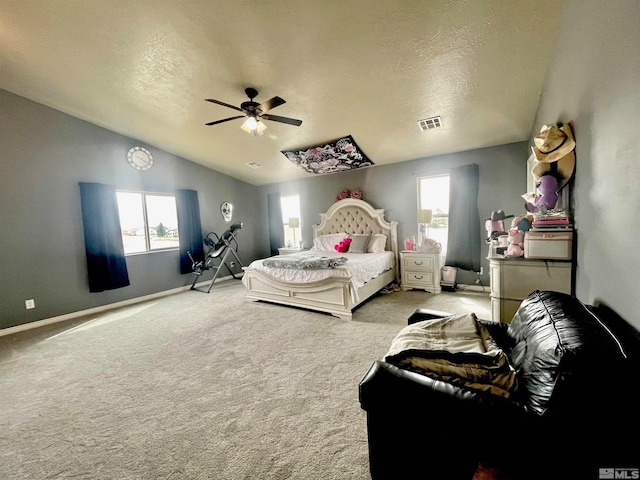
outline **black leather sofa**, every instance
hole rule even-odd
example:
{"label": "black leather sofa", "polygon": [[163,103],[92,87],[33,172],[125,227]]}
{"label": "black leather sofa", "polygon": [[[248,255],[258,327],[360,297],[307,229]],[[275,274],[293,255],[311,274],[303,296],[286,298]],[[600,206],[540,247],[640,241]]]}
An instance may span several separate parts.
{"label": "black leather sofa", "polygon": [[[640,433],[638,383],[639,333],[610,309],[585,305],[575,297],[556,292],[534,291],[521,305],[510,324],[480,320],[509,358],[518,375],[518,386],[509,398],[454,385],[422,374],[399,368],[384,361],[375,361],[359,384],[359,401],[367,416],[370,473],[373,479],[468,479],[479,478],[483,466],[502,479],[587,479],[610,478],[604,468],[613,469],[618,478],[636,478],[640,457],[636,436]],[[409,319],[409,324],[448,314],[418,309]]]}

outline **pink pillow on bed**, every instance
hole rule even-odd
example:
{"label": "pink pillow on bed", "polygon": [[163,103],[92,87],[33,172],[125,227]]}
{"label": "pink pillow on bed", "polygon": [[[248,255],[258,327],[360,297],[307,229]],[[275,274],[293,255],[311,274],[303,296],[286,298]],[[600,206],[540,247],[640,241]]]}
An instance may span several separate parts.
{"label": "pink pillow on bed", "polygon": [[346,237],[333,247],[338,252],[342,253],[347,251],[351,242],[352,241],[350,237]]}

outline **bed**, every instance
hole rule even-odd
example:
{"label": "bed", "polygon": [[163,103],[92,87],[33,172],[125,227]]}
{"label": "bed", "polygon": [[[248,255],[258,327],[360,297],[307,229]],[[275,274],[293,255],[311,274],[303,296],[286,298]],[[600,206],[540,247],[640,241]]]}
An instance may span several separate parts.
{"label": "bed", "polygon": [[[243,283],[247,291],[247,299],[254,301],[263,301],[325,312],[344,319],[351,319],[354,309],[392,282],[399,282],[398,271],[397,221],[387,222],[384,218],[384,209],[374,209],[369,203],[359,199],[348,198],[335,202],[326,213],[320,213],[321,223],[313,226],[314,249],[285,256],[302,259],[312,256],[333,259],[342,257],[347,258],[347,262],[334,268],[317,269],[311,277],[310,271],[305,270],[264,266],[265,259],[256,260],[244,269]],[[346,234],[355,239],[360,236],[376,237],[380,242],[374,252],[361,253],[329,251],[326,246],[321,250],[316,249],[320,245],[328,245],[329,240]]]}

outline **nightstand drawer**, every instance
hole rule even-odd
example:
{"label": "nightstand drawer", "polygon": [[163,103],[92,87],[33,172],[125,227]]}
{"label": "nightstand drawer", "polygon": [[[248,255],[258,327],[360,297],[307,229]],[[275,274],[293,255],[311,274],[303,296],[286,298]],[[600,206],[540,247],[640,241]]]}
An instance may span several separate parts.
{"label": "nightstand drawer", "polygon": [[435,256],[424,256],[418,255],[412,254],[414,255],[404,257],[403,267],[406,271],[435,272]]}
{"label": "nightstand drawer", "polygon": [[414,285],[427,286],[434,285],[434,274],[431,272],[419,272],[407,271],[403,277],[403,279],[407,285]]}

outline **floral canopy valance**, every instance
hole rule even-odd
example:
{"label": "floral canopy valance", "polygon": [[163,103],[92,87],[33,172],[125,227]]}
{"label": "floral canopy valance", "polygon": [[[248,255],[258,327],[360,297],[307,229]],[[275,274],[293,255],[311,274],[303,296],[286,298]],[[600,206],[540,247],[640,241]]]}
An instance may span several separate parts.
{"label": "floral canopy valance", "polygon": [[320,145],[299,150],[281,151],[291,162],[310,173],[319,174],[324,174],[350,170],[373,165],[373,163],[361,150],[350,135],[331,143]]}

